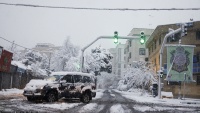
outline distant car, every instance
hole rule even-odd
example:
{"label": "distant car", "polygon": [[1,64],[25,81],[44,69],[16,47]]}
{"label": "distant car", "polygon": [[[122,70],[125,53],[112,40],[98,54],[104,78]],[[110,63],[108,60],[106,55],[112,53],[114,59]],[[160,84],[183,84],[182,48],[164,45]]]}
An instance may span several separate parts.
{"label": "distant car", "polygon": [[28,101],[32,101],[40,99],[41,100],[45,100],[49,102],[53,102],[58,100],[59,99],[64,97],[67,98],[78,98],[84,103],[88,103],[93,99],[91,98],[96,96],[96,86],[94,82],[97,81],[94,79],[96,79],[94,75],[86,73],[76,72],[53,72],[52,74],[43,80],[33,79],[28,83],[24,89],[23,95],[26,96]]}

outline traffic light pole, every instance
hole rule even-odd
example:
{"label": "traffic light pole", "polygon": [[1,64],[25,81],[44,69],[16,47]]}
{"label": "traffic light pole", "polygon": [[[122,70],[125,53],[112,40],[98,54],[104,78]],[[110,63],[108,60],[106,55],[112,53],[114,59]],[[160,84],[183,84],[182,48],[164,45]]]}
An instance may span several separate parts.
{"label": "traffic light pole", "polygon": [[158,88],[158,96],[160,100],[161,98],[161,78],[160,77],[162,71],[163,73],[162,67],[161,69],[162,65],[162,56],[164,47],[168,37],[169,37],[182,31],[182,29],[180,28],[177,29],[172,31],[165,35],[162,45],[160,51],[160,66],[159,75]]}
{"label": "traffic light pole", "polygon": [[[113,39],[113,36],[101,36],[97,38],[92,42],[80,50],[82,51],[81,56],[81,62],[80,71],[83,72],[84,66],[84,51],[90,46],[98,40],[101,39]],[[140,39],[139,35],[140,36],[139,34],[136,34],[132,36],[119,36],[118,39]],[[139,37],[134,37],[137,36]]]}

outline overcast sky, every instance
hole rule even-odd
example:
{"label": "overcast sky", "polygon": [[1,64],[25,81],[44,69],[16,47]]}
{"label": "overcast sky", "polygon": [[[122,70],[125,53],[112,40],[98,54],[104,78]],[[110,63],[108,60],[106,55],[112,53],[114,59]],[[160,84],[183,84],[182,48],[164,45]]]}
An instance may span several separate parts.
{"label": "overcast sky", "polygon": [[[18,6],[14,6],[0,5],[0,36],[8,40],[13,41],[18,44],[24,46],[28,48],[32,48],[38,43],[51,43],[57,46],[62,45],[67,36],[71,37],[71,42],[76,45],[80,46],[81,48],[85,46],[94,40],[98,37],[104,35],[113,36],[114,31],[118,31],[120,36],[127,36],[133,28],[150,28],[154,29],[157,25],[170,24],[190,21],[190,17],[195,21],[200,21],[200,10],[192,11],[136,11],[108,11],[86,10],[66,9],[44,8],[38,8]],[[73,7],[101,8],[129,8],[133,9],[142,8],[200,8],[200,0],[47,0],[0,0],[0,3],[18,3],[40,5],[56,6]],[[113,42],[113,40],[105,39],[101,39],[91,47],[95,47],[100,45],[105,48],[112,48],[116,46]],[[7,46],[11,45],[11,44],[0,39],[0,45]],[[123,44],[126,40],[120,40]]]}

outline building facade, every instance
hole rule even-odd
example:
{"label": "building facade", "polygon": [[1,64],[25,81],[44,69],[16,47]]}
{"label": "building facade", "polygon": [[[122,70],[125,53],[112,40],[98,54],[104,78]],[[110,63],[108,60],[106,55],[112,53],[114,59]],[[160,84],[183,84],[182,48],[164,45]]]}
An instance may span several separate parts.
{"label": "building facade", "polygon": [[124,54],[125,44],[124,44],[118,43],[120,44],[117,44],[116,48],[114,48],[110,49],[111,54],[113,55],[112,64],[112,73],[119,76],[123,76],[123,74],[125,66]]}
{"label": "building facade", "polygon": [[125,62],[126,66],[125,67],[131,66],[129,67],[131,67],[135,61],[143,61],[147,60],[148,56],[148,49],[145,48],[145,44],[141,44],[140,41],[140,33],[143,31],[147,41],[148,39],[152,33],[153,31],[153,29],[137,28],[133,28],[129,34],[128,36],[132,36],[135,38],[127,40],[125,46],[124,55],[125,53]]}
{"label": "building facade", "polygon": [[[179,95],[179,92],[181,92],[181,94],[185,93],[185,97],[196,97],[200,98],[200,21],[195,21],[197,22],[190,22],[186,23],[188,24],[187,36],[181,37],[181,33],[178,33],[173,36],[169,37],[168,37],[166,45],[167,44],[177,44],[179,43],[179,39],[181,39],[181,44],[186,45],[195,45],[196,47],[194,48],[193,65],[193,79],[197,82],[190,83],[186,83],[186,89],[184,92],[183,86],[183,82],[169,82],[164,80],[166,76],[165,75],[162,79],[163,84],[164,82],[164,86],[162,90],[167,91],[173,92],[173,93],[175,97]],[[180,28],[180,24],[171,24],[167,25],[158,25],[152,34],[149,39],[146,43],[146,48],[148,48],[149,52],[149,61],[153,63],[155,67],[154,71],[158,72],[156,71],[160,70],[160,52],[159,52],[165,36],[169,31],[169,27],[171,29],[177,30],[176,29]],[[162,56],[162,68],[163,66],[166,71],[167,65],[166,66],[167,61],[167,52],[165,47]],[[180,88],[181,86],[181,90]]]}
{"label": "building facade", "polygon": [[32,49],[37,51],[42,54],[46,54],[48,58],[50,58],[52,53],[55,52],[55,51],[60,49],[62,47],[59,47],[49,43],[39,43],[33,48]]}

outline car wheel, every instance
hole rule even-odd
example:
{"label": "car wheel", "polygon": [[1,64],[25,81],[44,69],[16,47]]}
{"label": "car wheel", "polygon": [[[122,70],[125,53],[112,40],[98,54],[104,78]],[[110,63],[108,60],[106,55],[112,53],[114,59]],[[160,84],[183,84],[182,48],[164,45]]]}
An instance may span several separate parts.
{"label": "car wheel", "polygon": [[47,98],[46,98],[48,102],[55,102],[57,99],[56,94],[54,92],[50,92],[47,94]]}
{"label": "car wheel", "polygon": [[32,97],[27,97],[28,102],[29,101],[33,101],[35,99]]}
{"label": "car wheel", "polygon": [[85,93],[82,97],[81,99],[83,103],[89,103],[90,101],[90,97],[88,93]]}

